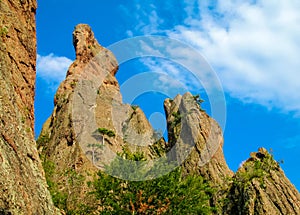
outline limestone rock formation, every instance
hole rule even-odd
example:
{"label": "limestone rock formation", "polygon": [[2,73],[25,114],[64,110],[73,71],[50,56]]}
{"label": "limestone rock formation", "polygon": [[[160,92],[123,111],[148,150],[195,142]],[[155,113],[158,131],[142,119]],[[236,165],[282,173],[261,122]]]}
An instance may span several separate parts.
{"label": "limestone rock formation", "polygon": [[196,173],[217,184],[224,182],[225,178],[230,177],[234,174],[232,172],[228,167],[224,158],[223,151],[223,138],[221,129],[215,120],[210,117],[202,110],[195,97],[188,93],[187,93],[182,96],[178,95],[174,100],[167,99],[164,104],[167,117],[168,130],[169,134],[169,141],[171,146],[176,146],[175,155],[178,160],[184,161],[182,165],[186,174]]}
{"label": "limestone rock formation", "polygon": [[[45,168],[53,168],[53,174],[47,175],[47,179],[56,184],[57,188],[50,188],[51,192],[61,192],[65,197],[68,210],[86,200],[85,195],[88,189],[85,182],[91,180],[97,171],[113,160],[117,152],[122,152],[123,147],[128,146],[131,151],[139,151],[144,153],[147,158],[158,155],[148,147],[157,140],[165,144],[162,138],[158,140],[154,136],[154,132],[146,117],[140,108],[131,106],[127,104],[123,104],[118,82],[115,77],[118,67],[117,61],[111,52],[99,45],[88,25],[81,24],[75,27],[73,35],[73,42],[76,53],[76,59],[68,70],[66,80],[62,82],[57,91],[54,99],[55,107],[51,116],[44,125],[40,136],[38,140],[38,147],[44,163]],[[70,172],[75,174],[83,180],[75,182],[69,183]]]}
{"label": "limestone rock formation", "polygon": [[73,35],[73,42],[76,53],[76,59],[68,70],[66,78],[58,88],[54,101],[55,107],[53,113],[44,125],[40,136],[37,142],[39,151],[42,158],[50,191],[52,194],[55,205],[68,211],[76,210],[84,204],[90,205],[93,200],[87,195],[89,188],[86,182],[92,180],[96,172],[114,160],[117,152],[121,153],[124,148],[134,152],[141,152],[149,159],[165,156],[181,165],[184,175],[193,174],[200,175],[218,191],[211,201],[211,205],[221,208],[220,214],[259,214],[271,212],[275,214],[299,214],[299,194],[286,178],[278,165],[264,149],[252,156],[235,175],[228,167],[225,161],[223,153],[223,138],[221,129],[215,120],[208,116],[201,108],[199,97],[189,94],[179,95],[172,99],[165,100],[164,105],[168,129],[168,143],[162,137],[158,137],[140,107],[123,104],[118,82],[115,77],[118,67],[118,63],[111,52],[99,45],[88,25],[81,24],[75,27]]}
{"label": "limestone rock formation", "polygon": [[20,1],[12,0],[1,0],[0,3],[0,214],[58,214],[57,210],[53,205],[49,191],[48,191],[43,169],[39,157],[34,139],[34,100],[35,78],[36,54],[35,17],[35,13],[37,5],[35,0]]}
{"label": "limestone rock formation", "polygon": [[287,214],[300,214],[300,194],[287,178],[277,162],[273,158],[265,149],[261,148],[257,153],[251,153],[251,158],[248,159],[237,172],[233,179],[232,185],[229,191],[227,203],[228,201],[227,207],[224,213],[229,214],[235,214],[239,215],[243,214],[268,214],[272,215]]}

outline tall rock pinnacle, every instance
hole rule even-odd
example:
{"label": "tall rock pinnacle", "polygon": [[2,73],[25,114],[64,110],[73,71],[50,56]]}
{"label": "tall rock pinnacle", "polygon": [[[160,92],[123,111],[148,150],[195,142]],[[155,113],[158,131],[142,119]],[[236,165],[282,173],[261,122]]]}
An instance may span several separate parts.
{"label": "tall rock pinnacle", "polygon": [[[195,173],[203,176],[214,183],[218,184],[223,183],[225,178],[234,175],[228,167],[223,154],[223,138],[221,129],[215,120],[208,116],[199,106],[192,95],[186,92],[183,96],[179,95],[173,100],[167,99],[164,104],[166,112],[168,125],[169,139],[170,144],[178,148],[175,156],[179,157],[183,155],[182,150],[186,148],[190,145],[194,147],[190,151],[182,165],[184,170],[182,170],[188,174]],[[178,120],[176,118],[180,119],[175,125],[174,122]]]}
{"label": "tall rock pinnacle", "polygon": [[287,178],[277,162],[273,158],[264,148],[260,148],[258,152],[254,153],[251,153],[251,157],[241,166],[233,178],[233,182],[231,187],[227,196],[228,202],[226,209],[223,213],[236,215],[243,214],[268,214],[272,215],[289,214],[300,214],[300,194]]}
{"label": "tall rock pinnacle", "polygon": [[[98,44],[90,27],[84,24],[80,24],[75,27],[73,35],[73,42],[76,53],[76,59],[69,68],[66,79],[62,82],[57,91],[54,100],[55,106],[52,115],[45,123],[38,141],[38,148],[45,163],[52,163],[54,167],[53,175],[46,174],[47,179],[55,183],[59,190],[67,196],[67,200],[73,203],[68,205],[68,209],[72,210],[82,203],[90,200],[86,196],[89,190],[85,182],[91,180],[99,169],[103,168],[106,163],[113,159],[117,152],[122,152],[122,148],[126,145],[133,151],[138,150],[142,150],[148,158],[157,155],[147,146],[155,141],[154,137],[154,132],[143,111],[139,108],[134,108],[127,104],[123,104],[118,82],[115,77],[118,68],[118,64],[112,53]],[[85,179],[77,183],[68,184],[69,176],[66,172],[70,173],[74,172],[81,176]],[[104,137],[96,131],[100,128],[105,131],[109,131],[115,135]],[[104,146],[102,151],[93,147],[101,144]],[[163,139],[160,143],[164,144]]]}
{"label": "tall rock pinnacle", "polygon": [[84,63],[88,62],[91,58],[95,56],[103,47],[99,45],[99,44],[96,39],[95,40],[94,34],[89,26],[85,24],[80,24],[78,25],[77,25],[73,33],[73,45],[75,49],[76,55],[76,59]]}

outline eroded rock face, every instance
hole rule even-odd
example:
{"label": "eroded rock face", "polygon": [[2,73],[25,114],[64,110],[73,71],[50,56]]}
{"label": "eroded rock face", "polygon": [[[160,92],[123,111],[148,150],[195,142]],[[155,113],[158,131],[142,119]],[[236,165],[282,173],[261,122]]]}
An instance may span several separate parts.
{"label": "eroded rock face", "polygon": [[[251,178],[248,189],[244,190],[243,172],[248,172],[257,161],[267,156],[264,151],[254,155],[235,176],[226,164],[223,153],[223,139],[221,129],[217,123],[202,110],[195,97],[189,93],[165,101],[164,105],[167,118],[169,143],[165,142],[163,138],[157,139],[156,135],[142,110],[138,107],[123,104],[118,82],[115,77],[118,67],[118,63],[111,52],[99,45],[88,25],[81,24],[75,27],[73,35],[73,41],[76,53],[76,59],[68,70],[66,79],[60,86],[54,99],[55,107],[51,116],[44,125],[41,135],[38,141],[38,145],[47,173],[47,177],[55,186],[49,188],[52,193],[60,194],[65,200],[60,204],[68,210],[76,209],[82,204],[90,205],[94,200],[88,198],[86,194],[89,190],[86,182],[92,180],[96,172],[115,158],[116,152],[122,152],[122,148],[126,145],[131,152],[143,152],[146,158],[150,159],[163,155],[169,150],[168,156],[182,164],[184,174],[198,174],[211,183],[217,191],[211,202],[213,206],[221,208],[223,214],[251,214],[268,212],[294,214],[299,213],[299,194],[286,178],[278,166],[270,172],[264,183],[265,188],[263,190],[257,177]],[[158,148],[154,148],[155,143]]]}
{"label": "eroded rock face", "polygon": [[[55,183],[62,194],[66,196],[66,203],[68,211],[87,201],[92,202],[84,196],[88,190],[86,182],[92,180],[94,175],[99,169],[103,169],[105,164],[109,164],[114,158],[117,152],[122,152],[122,147],[128,146],[131,151],[142,151],[149,158],[157,155],[147,146],[155,142],[153,129],[141,109],[137,107],[132,107],[127,104],[123,104],[118,82],[115,77],[118,68],[118,64],[112,53],[98,44],[90,27],[84,24],[79,24],[75,29],[73,35],[73,41],[76,53],[76,59],[68,70],[66,80],[62,82],[58,89],[54,99],[55,107],[51,116],[44,125],[38,143],[38,147],[45,164],[50,163],[54,168],[53,174],[47,178]],[[70,173],[81,179],[71,184],[69,182]],[[111,132],[108,134],[103,134],[97,130],[99,129],[104,132]]]}
{"label": "eroded rock face", "polygon": [[225,213],[230,214],[268,214],[272,215],[287,214],[300,214],[300,194],[287,178],[277,162],[273,158],[265,149],[261,148],[257,153],[251,153],[251,158],[248,159],[237,172],[233,179],[233,182],[231,188],[227,197],[228,203]]}
{"label": "eroded rock face", "polygon": [[52,202],[47,186],[43,170],[34,139],[34,99],[35,77],[36,55],[35,16],[36,4],[35,0],[20,1],[12,0],[2,0],[0,3],[0,214],[56,214],[58,213]]}
{"label": "eroded rock face", "polygon": [[178,95],[174,100],[167,99],[164,104],[167,117],[169,140],[171,146],[175,145],[176,148],[174,156],[180,161],[184,161],[182,165],[183,169],[186,174],[196,173],[201,175],[205,178],[217,184],[219,183],[223,183],[226,178],[234,175],[228,167],[224,158],[223,151],[223,138],[221,129],[215,120],[208,116],[200,107],[195,100],[194,96],[189,93],[187,93],[182,96]]}

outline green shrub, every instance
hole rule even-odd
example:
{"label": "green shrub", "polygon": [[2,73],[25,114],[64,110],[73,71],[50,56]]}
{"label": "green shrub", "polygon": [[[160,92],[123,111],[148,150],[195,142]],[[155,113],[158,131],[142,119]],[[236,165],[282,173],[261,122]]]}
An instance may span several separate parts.
{"label": "green shrub", "polygon": [[115,137],[115,135],[114,131],[106,129],[107,128],[98,128],[98,132],[103,135],[107,135],[109,137]]}
{"label": "green shrub", "polygon": [[57,183],[53,182],[51,177],[52,177],[55,171],[56,166],[55,163],[52,162],[48,160],[44,160],[43,162],[43,166],[45,173],[46,180],[48,187],[48,189],[51,195],[54,205],[59,208],[65,210],[67,209],[67,204],[66,206],[67,200],[67,194],[59,190],[58,185]]}
{"label": "green shrub", "polygon": [[193,97],[196,102],[198,105],[201,110],[201,105],[204,101],[205,100],[201,99],[199,94],[195,95]]}
{"label": "green shrub", "polygon": [[[214,192],[209,183],[204,181],[202,177],[198,176],[192,176],[182,177],[182,172],[180,166],[168,174],[161,177],[146,181],[129,181],[116,178],[100,171],[97,179],[90,183],[94,190],[92,193],[99,202],[99,204],[102,208],[101,214],[210,214],[215,211],[215,208],[211,207],[209,201]],[[123,151],[123,156],[134,161],[138,160],[140,161],[146,159],[139,153],[138,154],[129,152],[127,147]],[[122,161],[117,159],[107,168],[108,172],[118,169],[128,171],[127,174],[132,174],[132,170],[126,170],[125,166],[120,167]],[[141,171],[139,174],[154,174],[150,171],[146,172]]]}
{"label": "green shrub", "polygon": [[6,26],[2,26],[1,28],[0,26],[0,34],[1,38],[2,36],[6,36],[8,33],[8,28]]}
{"label": "green shrub", "polygon": [[178,168],[163,177],[147,181],[129,181],[118,179],[106,174],[99,172],[98,175],[99,177],[92,183],[95,190],[93,193],[98,201],[100,199],[100,204],[103,208],[102,214],[183,214],[210,214],[215,211],[215,208],[209,206],[209,201],[214,192],[207,182],[204,182],[203,178],[199,176],[189,176],[185,178],[182,178],[181,173],[181,169]]}
{"label": "green shrub", "polygon": [[172,123],[172,124],[174,127],[178,125],[181,121],[181,117],[183,116],[181,116],[179,111],[175,112],[173,112],[172,115],[174,118],[173,122]]}
{"label": "green shrub", "polygon": [[38,147],[44,146],[48,143],[49,143],[50,140],[49,135],[48,133],[44,134],[41,134],[36,141]]}
{"label": "green shrub", "polygon": [[135,111],[140,107],[137,105],[131,105],[131,108]]}

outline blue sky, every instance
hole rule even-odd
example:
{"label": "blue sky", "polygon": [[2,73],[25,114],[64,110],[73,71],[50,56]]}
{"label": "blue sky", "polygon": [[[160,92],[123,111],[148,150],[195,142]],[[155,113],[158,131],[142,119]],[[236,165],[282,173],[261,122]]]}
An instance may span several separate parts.
{"label": "blue sky", "polygon": [[[169,0],[163,1],[123,1],[113,0],[109,1],[49,0],[47,1],[38,1],[37,20],[37,47],[38,52],[36,98],[35,106],[36,120],[36,136],[40,131],[43,123],[50,115],[52,111],[54,94],[59,84],[64,78],[68,67],[75,57],[74,49],[72,45],[72,33],[74,26],[80,23],[86,23],[91,26],[99,43],[104,46],[108,46],[123,39],[144,35],[159,35],[171,37],[188,44],[202,54],[218,76],[225,93],[227,112],[226,125],[224,133],[224,151],[229,167],[235,171],[243,160],[248,158],[250,152],[255,151],[260,147],[264,147],[273,151],[276,160],[284,160],[282,167],[289,179],[300,189],[300,174],[298,174],[300,159],[300,84],[298,80],[300,64],[300,2],[292,0],[265,1],[253,0],[240,1],[236,0],[218,1],[195,1],[191,0],[173,1]],[[205,93],[200,87],[193,84],[193,77],[186,75],[185,69],[169,61],[152,58],[139,59],[121,64],[117,77],[121,85],[133,76],[146,71],[153,71],[164,72],[181,83],[194,93],[199,93],[208,101]],[[166,95],[146,93],[136,98],[134,102],[141,106],[156,128],[163,129],[164,123],[160,123],[161,115],[157,113],[163,111],[162,102]],[[203,108],[210,112],[209,103],[205,103]],[[151,105],[146,101],[157,99]]]}

